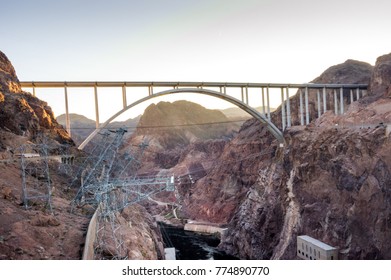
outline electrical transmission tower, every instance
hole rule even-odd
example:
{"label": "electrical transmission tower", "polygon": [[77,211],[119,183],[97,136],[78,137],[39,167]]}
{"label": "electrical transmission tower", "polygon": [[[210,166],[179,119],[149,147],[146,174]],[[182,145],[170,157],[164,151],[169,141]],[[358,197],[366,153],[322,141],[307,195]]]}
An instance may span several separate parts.
{"label": "electrical transmission tower", "polygon": [[40,200],[43,200],[50,212],[53,212],[52,203],[52,190],[49,166],[49,153],[48,151],[49,147],[45,139],[44,139],[42,144],[35,144],[31,143],[23,145],[17,149],[17,156],[20,157],[21,163],[22,191],[23,205],[27,210],[29,207],[29,203],[35,203]]}
{"label": "electrical transmission tower", "polygon": [[123,236],[124,227],[121,224],[120,213],[124,208],[128,206],[146,199],[151,195],[164,191],[174,191],[174,176],[146,177],[137,176],[136,173],[141,164],[141,159],[148,144],[144,142],[121,156],[118,152],[123,140],[124,135],[127,131],[124,129],[119,129],[114,132],[114,135],[104,135],[104,145],[93,150],[97,152],[91,155],[91,159],[86,159],[83,166],[79,169],[80,183],[80,187],[73,201],[73,206],[77,205],[80,206],[87,204],[96,207],[96,229],[94,247],[94,251],[95,259],[126,259],[128,255],[128,251]]}

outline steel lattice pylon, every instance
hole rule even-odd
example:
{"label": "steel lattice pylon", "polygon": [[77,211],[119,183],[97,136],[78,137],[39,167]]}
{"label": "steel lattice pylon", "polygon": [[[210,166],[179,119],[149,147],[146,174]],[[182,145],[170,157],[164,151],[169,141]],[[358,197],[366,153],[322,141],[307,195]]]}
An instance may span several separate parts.
{"label": "steel lattice pylon", "polygon": [[21,161],[22,192],[24,208],[28,209],[30,202],[37,200],[44,200],[48,209],[53,212],[51,195],[52,197],[50,173],[48,161],[48,147],[47,143],[37,144],[30,143],[21,146],[18,150]]}
{"label": "steel lattice pylon", "polygon": [[80,179],[80,187],[73,201],[73,206],[81,206],[87,204],[96,207],[96,229],[94,247],[94,254],[96,259],[127,259],[128,252],[124,243],[121,223],[119,219],[120,212],[126,207],[146,199],[151,195],[164,191],[174,191],[174,176],[146,177],[136,176],[137,170],[141,164],[141,159],[148,144],[144,142],[123,155],[119,155],[118,151],[122,143],[123,137],[127,131],[124,129],[119,129],[110,135],[104,134],[104,145],[94,149],[97,153],[91,155],[91,158],[86,159],[83,166],[78,170],[79,177],[73,181],[75,182]]}

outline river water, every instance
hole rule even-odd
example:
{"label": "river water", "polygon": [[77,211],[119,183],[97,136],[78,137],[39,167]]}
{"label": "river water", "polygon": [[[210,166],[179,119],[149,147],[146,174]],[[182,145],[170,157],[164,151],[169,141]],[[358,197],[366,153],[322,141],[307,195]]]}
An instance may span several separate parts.
{"label": "river water", "polygon": [[217,249],[218,244],[219,246],[220,241],[218,237],[214,235],[207,235],[183,230],[183,229],[171,226],[161,223],[159,223],[160,228],[163,236],[166,247],[176,247],[176,258],[182,260],[233,260],[238,259],[233,256],[227,254]]}

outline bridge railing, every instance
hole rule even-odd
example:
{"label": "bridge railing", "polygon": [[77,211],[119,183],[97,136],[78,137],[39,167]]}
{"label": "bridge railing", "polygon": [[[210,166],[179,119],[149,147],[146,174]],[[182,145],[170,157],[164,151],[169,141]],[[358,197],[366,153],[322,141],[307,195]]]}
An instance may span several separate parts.
{"label": "bridge railing", "polygon": [[[70,82],[52,81],[22,81],[20,85],[24,88],[31,88],[34,96],[36,93],[36,88],[64,88],[64,99],[66,122],[66,128],[69,134],[71,133],[71,126],[69,114],[68,95],[68,88],[94,88],[94,94],[95,114],[96,128],[100,126],[99,116],[98,95],[98,88],[121,88],[123,108],[128,107],[127,98],[127,88],[142,88],[148,96],[155,95],[162,88],[170,88],[174,89],[185,88],[190,88],[207,89],[212,90],[223,95],[233,95],[229,91],[233,89],[240,92],[240,101],[244,104],[250,107],[249,93],[249,89],[258,89],[257,94],[261,100],[262,108],[260,113],[271,121],[271,101],[280,100],[281,110],[281,121],[276,126],[283,130],[294,125],[305,125],[309,124],[310,120],[320,116],[328,110],[333,110],[335,114],[343,114],[346,110],[346,106],[352,102],[357,100],[366,94],[368,84],[318,84],[308,83],[304,84],[286,83],[241,83],[219,82],[136,82],[88,81],[74,81]],[[291,119],[294,112],[298,116],[296,121]]]}

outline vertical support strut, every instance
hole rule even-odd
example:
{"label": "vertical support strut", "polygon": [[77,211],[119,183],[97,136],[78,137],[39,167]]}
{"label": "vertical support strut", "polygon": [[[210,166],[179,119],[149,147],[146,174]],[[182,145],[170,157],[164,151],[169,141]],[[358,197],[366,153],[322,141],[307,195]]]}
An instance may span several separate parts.
{"label": "vertical support strut", "polygon": [[289,91],[289,87],[286,87],[286,103],[287,109],[286,107],[287,111],[287,126],[288,128],[291,127],[291,115],[290,104]]}
{"label": "vertical support strut", "polygon": [[95,115],[96,121],[96,128],[99,128],[100,121],[99,120],[99,109],[98,98],[98,94],[97,85],[95,85],[94,88],[94,92],[95,108],[95,113],[96,117]]}
{"label": "vertical support strut", "polygon": [[125,83],[122,87],[122,94],[123,108],[125,109],[127,106],[127,99],[126,90],[126,86]]}
{"label": "vertical support strut", "polygon": [[327,109],[326,96],[326,87],[324,87],[323,90],[323,113],[325,113]]}
{"label": "vertical support strut", "polygon": [[305,107],[306,121],[306,125],[310,124],[309,123],[310,118],[309,113],[308,95],[308,87],[306,87],[305,90]]}
{"label": "vertical support strut", "polygon": [[335,115],[338,115],[338,104],[337,91],[338,90],[334,89],[334,111]]}
{"label": "vertical support strut", "polygon": [[246,85],[246,102],[247,106],[249,102],[248,99],[248,88]]}
{"label": "vertical support strut", "polygon": [[318,89],[317,92],[317,106],[318,114],[318,118],[320,118],[321,114],[321,102],[320,93],[320,89]]}
{"label": "vertical support strut", "polygon": [[270,107],[270,102],[269,89],[269,85],[267,88],[267,93],[266,91],[267,95],[267,110],[268,118],[269,122],[271,120]]}
{"label": "vertical support strut", "polygon": [[282,130],[285,130],[286,126],[286,117],[285,110],[284,93],[284,89],[285,88],[281,87],[281,107],[282,123]]}
{"label": "vertical support strut", "polygon": [[242,86],[241,89],[241,100],[244,104],[244,90]]}
{"label": "vertical support strut", "polygon": [[266,115],[265,111],[266,113],[265,102],[264,89],[262,86],[262,111],[264,116]]}
{"label": "vertical support strut", "polygon": [[350,104],[354,102],[353,93],[353,89],[350,89]]}
{"label": "vertical support strut", "polygon": [[344,114],[344,106],[343,91],[343,87],[341,87],[340,90],[340,104],[341,102],[340,107],[341,115]]}
{"label": "vertical support strut", "polygon": [[67,85],[65,85],[64,88],[65,105],[66,122],[66,129],[68,133],[68,134],[71,138],[71,133],[70,118],[69,114],[68,99]]}
{"label": "vertical support strut", "polygon": [[33,92],[33,96],[36,97],[36,93],[34,83],[33,85],[33,89],[32,87]]}
{"label": "vertical support strut", "polygon": [[358,101],[360,98],[360,90],[358,87],[356,90],[356,95]]}
{"label": "vertical support strut", "polygon": [[302,90],[300,87],[299,91],[300,103],[300,124],[303,125],[304,125],[304,119],[303,104],[303,97]]}

